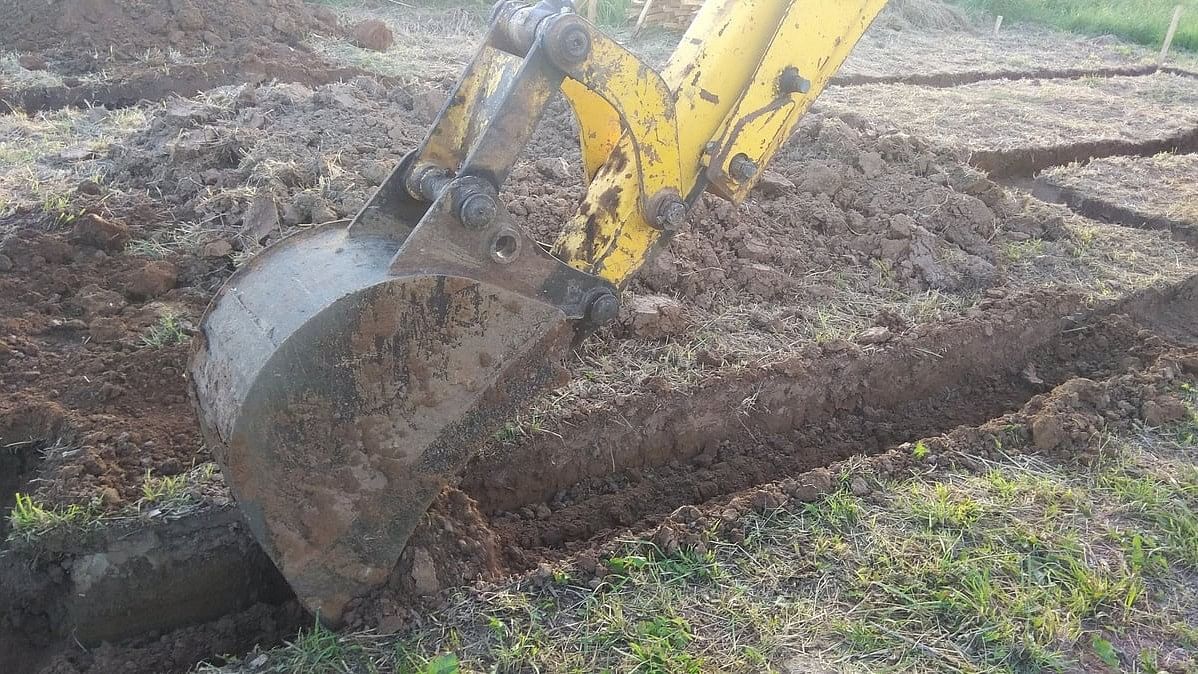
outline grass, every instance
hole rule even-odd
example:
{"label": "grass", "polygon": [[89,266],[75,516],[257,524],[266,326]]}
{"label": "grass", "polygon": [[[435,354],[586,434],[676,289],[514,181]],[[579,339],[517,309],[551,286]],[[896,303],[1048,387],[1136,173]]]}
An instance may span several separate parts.
{"label": "grass", "polygon": [[14,112],[0,117],[0,219],[24,212],[42,212],[51,226],[67,225],[78,215],[79,209],[74,203],[76,188],[83,180],[105,183],[103,159],[110,147],[119,144],[147,124],[150,115],[141,107],[116,110],[70,108],[36,115]]}
{"label": "grass", "polygon": [[958,4],[1003,16],[1010,20],[1034,22],[1092,35],[1114,35],[1142,44],[1158,47],[1162,44],[1175,6],[1182,4],[1185,8],[1174,43],[1177,48],[1198,51],[1198,0],[957,0]]}
{"label": "grass", "polygon": [[10,512],[10,537],[29,539],[35,538],[53,529],[64,527],[79,526],[98,520],[98,506],[93,504],[84,505],[76,504],[62,506],[41,504],[28,494],[16,493],[14,506]]}
{"label": "grass", "polygon": [[173,313],[165,312],[160,316],[159,320],[144,333],[139,341],[141,346],[151,348],[159,348],[185,343],[189,338],[186,328],[179,316]]}
{"label": "grass", "polygon": [[[127,505],[118,510],[106,509],[98,497],[85,504],[46,504],[32,494],[16,493],[14,504],[9,514],[9,539],[33,545],[46,536],[73,536],[98,526],[138,520],[146,521],[163,515],[175,516],[200,506],[206,493],[214,489],[223,489],[216,464],[208,462],[193,467],[186,472],[171,476],[156,476],[147,471],[143,481],[141,498],[135,503]],[[61,451],[61,445],[45,450],[51,452]]]}
{"label": "grass", "polygon": [[[598,581],[566,565],[517,583],[479,587],[454,597],[442,611],[425,615],[420,626],[390,637],[369,632],[339,635],[315,628],[281,649],[246,656],[253,669],[232,663],[221,672],[360,671],[430,672],[628,672],[655,673],[808,671],[998,672],[1083,671],[1157,672],[1172,658],[1171,672],[1198,666],[1198,636],[1188,618],[1198,607],[1191,581],[1198,569],[1195,509],[1198,505],[1198,471],[1190,420],[1165,429],[1146,430],[1104,441],[1097,461],[1082,465],[1017,454],[963,469],[922,472],[904,480],[876,476],[879,489],[864,499],[843,488],[817,501],[743,516],[743,540],[714,538],[670,555],[648,540],[626,540],[601,560],[608,572]],[[930,445],[921,442],[913,451],[927,458]],[[846,465],[840,483],[862,468]]]}

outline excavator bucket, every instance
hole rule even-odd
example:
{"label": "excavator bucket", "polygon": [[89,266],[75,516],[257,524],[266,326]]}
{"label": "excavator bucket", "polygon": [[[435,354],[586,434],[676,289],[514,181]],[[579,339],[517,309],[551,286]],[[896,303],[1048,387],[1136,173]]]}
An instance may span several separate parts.
{"label": "excavator bucket", "polygon": [[348,602],[385,581],[411,533],[442,486],[451,481],[469,457],[528,397],[560,380],[560,360],[576,337],[575,325],[597,290],[614,299],[606,288],[547,255],[499,212],[493,236],[474,237],[449,216],[462,191],[452,184],[415,227],[402,221],[393,205],[398,179],[390,180],[354,224],[328,224],[291,237],[267,249],[229,279],[205,315],[190,372],[202,429],[253,532],[304,603],[330,624],[338,623]]}

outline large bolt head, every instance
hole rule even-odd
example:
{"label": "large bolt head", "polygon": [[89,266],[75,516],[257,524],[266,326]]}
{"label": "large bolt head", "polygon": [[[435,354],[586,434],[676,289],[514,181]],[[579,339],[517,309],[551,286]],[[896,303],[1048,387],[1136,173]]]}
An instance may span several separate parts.
{"label": "large bolt head", "polygon": [[811,81],[802,76],[799,70],[794,67],[788,67],[783,72],[780,78],[779,84],[781,89],[784,94],[806,94],[810,92],[812,85]]}
{"label": "large bolt head", "polygon": [[592,49],[592,39],[586,26],[580,19],[578,23],[569,23],[550,33],[548,46],[551,59],[561,67],[567,68],[580,64],[588,58]]}
{"label": "large bolt head", "polygon": [[750,180],[755,177],[758,171],[758,165],[746,156],[742,154],[735,157],[730,164],[730,173],[731,177],[739,182],[745,182]]}
{"label": "large bolt head", "polygon": [[620,304],[619,298],[615,295],[609,292],[605,292],[593,300],[588,310],[588,318],[596,326],[608,324],[615,320],[618,316]]}
{"label": "large bolt head", "polygon": [[688,214],[688,209],[685,203],[680,200],[671,200],[662,204],[658,212],[658,224],[667,231],[675,231],[681,227],[685,222]]}
{"label": "large bolt head", "polygon": [[463,225],[470,229],[483,229],[492,223],[498,211],[498,204],[494,197],[485,193],[478,193],[468,196],[462,203],[459,210],[459,218]]}

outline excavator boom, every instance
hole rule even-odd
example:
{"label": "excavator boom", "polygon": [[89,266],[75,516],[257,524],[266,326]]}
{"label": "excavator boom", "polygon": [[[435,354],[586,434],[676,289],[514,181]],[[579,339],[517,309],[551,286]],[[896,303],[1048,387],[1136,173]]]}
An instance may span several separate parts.
{"label": "excavator boom", "polygon": [[[495,5],[488,32],[422,144],[405,158],[351,223],[332,223],[292,236],[267,249],[232,276],[207,311],[189,373],[202,428],[252,532],[306,605],[331,625],[339,622],[349,602],[385,582],[420,519],[437,494],[504,422],[540,393],[562,383],[560,364],[573,344],[618,315],[620,291],[686,221],[688,211],[705,191],[740,202],[875,17],[886,0],[708,0],[669,63],[660,74],[577,14],[569,1],[507,2]],[[551,251],[539,246],[504,206],[499,191],[549,103],[560,91],[578,116],[587,193]]]}

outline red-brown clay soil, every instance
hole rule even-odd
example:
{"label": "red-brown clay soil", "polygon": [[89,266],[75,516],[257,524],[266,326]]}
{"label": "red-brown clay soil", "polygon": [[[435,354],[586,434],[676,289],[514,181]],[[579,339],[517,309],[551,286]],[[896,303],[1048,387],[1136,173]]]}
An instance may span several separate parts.
{"label": "red-brown clay soil", "polygon": [[336,30],[336,16],[328,9],[296,0],[91,0],[8,0],[4,22],[0,26],[0,45],[16,51],[114,52],[126,58],[136,57],[151,49],[174,49],[189,54],[201,51],[240,48],[251,42],[296,45],[309,33]]}
{"label": "red-brown clay soil", "polygon": [[45,498],[55,502],[85,503],[98,499],[111,510],[135,502],[147,473],[167,477],[185,471],[204,456],[186,392],[183,367],[189,347],[188,341],[147,348],[140,345],[141,336],[167,316],[196,315],[207,303],[207,294],[195,288],[211,271],[197,259],[148,260],[116,253],[111,255],[92,245],[25,230],[0,246],[11,268],[0,276],[0,360],[5,361],[0,383],[5,394],[0,405],[0,445],[46,455],[43,476],[56,478],[40,484]]}

